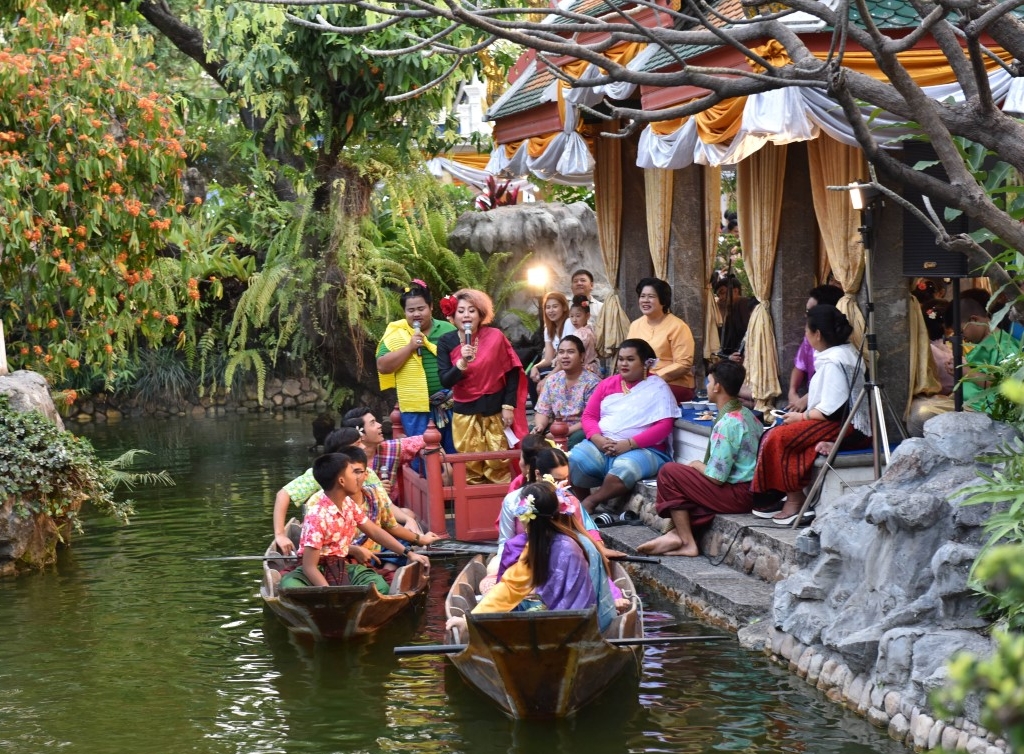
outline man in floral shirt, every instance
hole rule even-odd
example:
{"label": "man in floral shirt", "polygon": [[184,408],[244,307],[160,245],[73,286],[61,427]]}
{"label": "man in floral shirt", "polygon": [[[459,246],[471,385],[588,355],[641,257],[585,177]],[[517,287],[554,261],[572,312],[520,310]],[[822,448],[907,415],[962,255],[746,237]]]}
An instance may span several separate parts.
{"label": "man in floral shirt", "polygon": [[[351,448],[348,456],[338,453],[321,456],[313,462],[313,476],[324,490],[310,500],[303,524],[298,553],[302,566],[282,578],[281,587],[341,585],[347,583],[355,585],[373,584],[381,594],[388,594],[387,582],[368,566],[378,559],[366,550],[351,543],[358,529],[378,543],[429,568],[429,559],[412,551],[366,517],[365,510],[352,499],[360,491],[366,472],[366,457],[358,448]],[[356,561],[349,565],[345,559]]]}

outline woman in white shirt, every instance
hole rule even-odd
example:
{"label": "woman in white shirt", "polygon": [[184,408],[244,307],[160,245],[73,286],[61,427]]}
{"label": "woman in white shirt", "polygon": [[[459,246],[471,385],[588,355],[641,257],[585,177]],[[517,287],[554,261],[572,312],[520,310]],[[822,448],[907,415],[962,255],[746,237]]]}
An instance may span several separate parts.
{"label": "woman in white shirt", "polygon": [[[805,499],[804,487],[810,482],[816,455],[830,449],[864,381],[863,359],[849,341],[853,329],[846,317],[833,305],[817,305],[807,312],[806,336],[815,352],[815,373],[809,384],[807,410],[785,413],[782,425],[767,432],[762,440],[752,486],[756,515],[772,519],[775,524],[788,525],[793,523]],[[866,447],[870,442],[870,421],[866,403],[862,402],[842,445],[845,450]],[[814,515],[812,510],[805,513],[805,524]]]}

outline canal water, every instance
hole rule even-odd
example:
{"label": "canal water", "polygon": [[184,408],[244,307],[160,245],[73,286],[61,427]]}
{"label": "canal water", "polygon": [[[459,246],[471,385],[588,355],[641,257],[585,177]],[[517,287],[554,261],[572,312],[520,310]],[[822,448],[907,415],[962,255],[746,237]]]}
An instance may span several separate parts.
{"label": "canal water", "polygon": [[[132,447],[153,451],[149,469],[167,469],[178,483],[175,487],[136,489],[137,512],[128,527],[87,511],[84,531],[51,570],[0,582],[0,753],[35,754],[45,750],[81,754],[212,754],[396,752],[529,752],[598,754],[628,752],[812,752],[816,754],[893,754],[906,751],[861,719],[826,701],[823,695],[732,641],[647,649],[641,682],[623,682],[573,720],[530,725],[510,721],[466,686],[441,656],[396,660],[389,650],[395,644],[439,642],[443,626],[443,597],[459,565],[440,561],[432,570],[431,594],[424,612],[392,628],[372,642],[345,646],[303,646],[292,639],[258,599],[259,562],[203,562],[204,557],[261,553],[269,540],[274,492],[309,465],[310,419],[242,416],[213,420],[138,421],[74,429],[89,437],[106,459]],[[648,632],[714,633],[679,610],[646,595]]]}

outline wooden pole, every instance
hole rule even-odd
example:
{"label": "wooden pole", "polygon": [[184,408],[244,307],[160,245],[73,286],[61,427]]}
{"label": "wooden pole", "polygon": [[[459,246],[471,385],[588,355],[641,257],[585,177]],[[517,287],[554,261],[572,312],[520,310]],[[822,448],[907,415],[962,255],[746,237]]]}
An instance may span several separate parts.
{"label": "wooden pole", "polygon": [[3,323],[0,320],[0,376],[5,375],[9,372],[6,355],[6,347],[5,343]]}
{"label": "wooden pole", "polygon": [[[705,642],[726,641],[733,640],[733,636],[676,636],[627,638],[619,639],[605,639],[607,643],[616,646],[641,646]],[[465,644],[439,645],[422,645],[398,646],[394,648],[394,655],[399,656],[413,656],[427,654],[455,654],[465,650],[468,645]]]}
{"label": "wooden pole", "polygon": [[401,412],[397,403],[396,403],[389,416],[392,428],[392,439],[400,439],[405,437],[405,432],[401,417]]}
{"label": "wooden pole", "polygon": [[447,534],[441,450],[441,434],[431,418],[423,435],[424,441],[423,457],[425,464],[425,473],[428,485],[427,516],[426,527],[437,534]]}

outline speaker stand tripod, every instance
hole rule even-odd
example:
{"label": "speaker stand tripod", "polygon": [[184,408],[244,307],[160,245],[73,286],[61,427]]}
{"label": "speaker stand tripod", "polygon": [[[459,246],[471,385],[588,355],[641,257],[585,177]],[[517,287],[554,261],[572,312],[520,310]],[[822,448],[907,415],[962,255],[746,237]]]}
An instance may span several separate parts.
{"label": "speaker stand tripod", "polygon": [[862,225],[858,228],[861,234],[865,262],[864,281],[866,296],[866,310],[867,314],[865,338],[868,354],[866,365],[868,379],[861,387],[826,459],[825,466],[817,476],[791,527],[798,528],[807,510],[817,504],[827,474],[831,469],[842,443],[853,424],[854,419],[864,401],[868,401],[871,435],[874,479],[881,477],[881,461],[883,454],[887,465],[891,459],[884,408],[887,407],[902,438],[907,438],[901,419],[895,411],[882,386],[877,381],[877,341],[875,332],[871,254],[871,241],[873,212],[870,202],[862,209]]}

